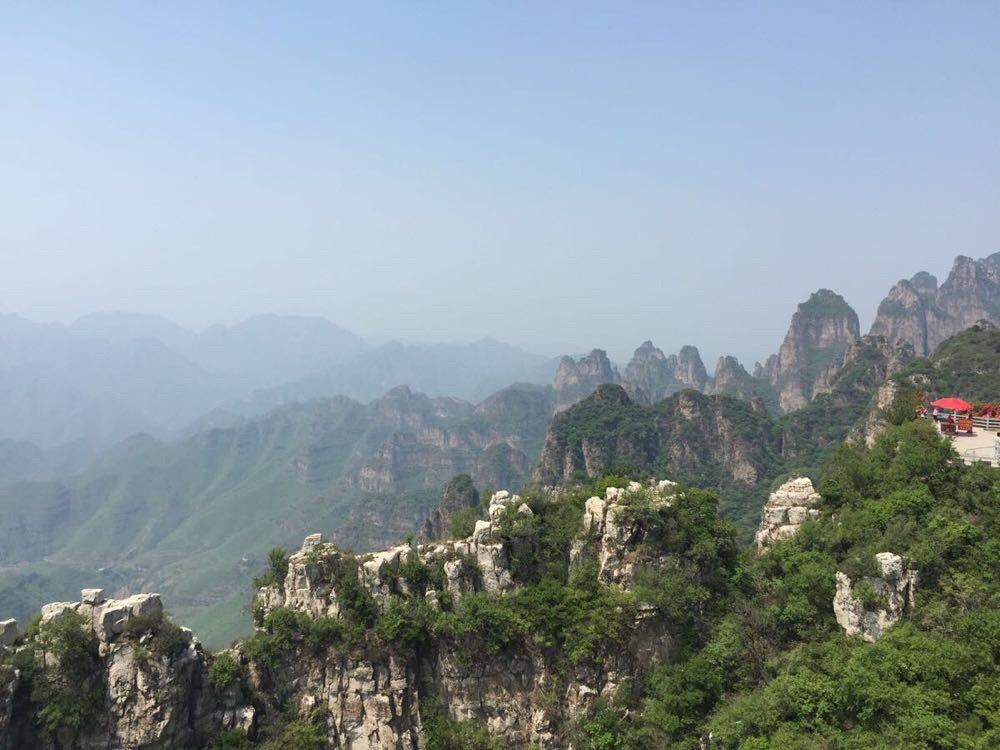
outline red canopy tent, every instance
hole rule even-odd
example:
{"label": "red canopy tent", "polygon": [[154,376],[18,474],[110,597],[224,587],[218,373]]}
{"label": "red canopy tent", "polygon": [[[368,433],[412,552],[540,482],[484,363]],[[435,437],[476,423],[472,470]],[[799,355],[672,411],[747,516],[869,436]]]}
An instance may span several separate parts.
{"label": "red canopy tent", "polygon": [[970,404],[961,399],[952,397],[945,397],[937,400],[931,403],[931,406],[944,409],[963,412],[968,411],[972,408]]}

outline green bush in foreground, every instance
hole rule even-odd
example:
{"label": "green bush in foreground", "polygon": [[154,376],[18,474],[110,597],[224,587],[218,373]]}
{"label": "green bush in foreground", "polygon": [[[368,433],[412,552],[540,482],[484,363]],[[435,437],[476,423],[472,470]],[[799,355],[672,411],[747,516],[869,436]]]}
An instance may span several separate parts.
{"label": "green bush in foreground", "polygon": [[222,652],[214,657],[208,671],[208,677],[210,681],[216,687],[222,689],[226,688],[234,682],[240,674],[241,670],[240,666],[236,659],[229,652]]}

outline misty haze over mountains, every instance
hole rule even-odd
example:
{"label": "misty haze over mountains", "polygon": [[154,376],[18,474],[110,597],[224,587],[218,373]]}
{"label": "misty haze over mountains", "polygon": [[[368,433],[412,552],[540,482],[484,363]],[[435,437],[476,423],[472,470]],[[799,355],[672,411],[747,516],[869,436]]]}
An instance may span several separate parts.
{"label": "misty haze over mountains", "polygon": [[[88,315],[69,326],[36,324],[12,314],[0,319],[0,606],[22,616],[47,598],[67,596],[86,581],[125,591],[151,587],[169,593],[179,611],[208,638],[219,643],[240,630],[246,571],[260,566],[269,546],[293,544],[308,524],[318,523],[340,543],[363,550],[385,546],[420,527],[451,477],[467,473],[482,487],[518,487],[533,477],[560,482],[601,471],[620,454],[642,467],[671,450],[670,472],[724,493],[723,511],[744,525],[756,514],[765,487],[788,460],[812,461],[862,419],[878,423],[870,403],[881,384],[916,355],[931,353],[935,345],[981,321],[1000,325],[1000,253],[978,260],[960,256],[942,285],[923,272],[892,287],[866,337],[856,314],[844,298],[827,288],[813,292],[795,310],[783,340],[775,333],[775,353],[752,368],[727,355],[708,368],[694,345],[667,354],[647,339],[625,365],[613,363],[601,348],[581,357],[548,358],[490,339],[464,344],[372,344],[324,319],[266,315],[196,333],[159,318],[125,313]],[[643,433],[661,436],[636,442],[627,428],[611,447],[593,435],[588,413],[614,433],[623,411]],[[758,437],[733,441],[731,436],[749,424]],[[223,520],[241,517],[238,533]]]}
{"label": "misty haze over mountains", "polygon": [[395,342],[374,347],[325,319],[261,315],[231,327],[213,326],[198,334],[158,317],[121,313],[87,315],[69,326],[36,324],[15,315],[0,315],[0,439],[23,440],[49,447],[84,439],[111,443],[139,431],[166,438],[189,432],[193,423],[217,409],[216,419],[229,421],[236,416],[257,413],[287,401],[342,395],[368,401],[404,383],[432,395],[451,395],[476,401],[512,381],[550,382],[555,362],[487,338],[470,344],[403,345]]}
{"label": "misty haze over mountains", "polygon": [[[449,396],[476,403],[513,382],[547,385],[559,380],[560,358],[534,354],[488,337],[472,343],[403,344],[397,341],[375,345],[321,317],[259,315],[232,326],[214,325],[199,333],[156,316],[127,313],[91,313],[68,325],[34,323],[12,313],[0,316],[0,440],[24,441],[38,448],[20,447],[21,455],[34,455],[21,473],[28,476],[46,466],[76,471],[101,448],[141,431],[162,439],[173,439],[263,413],[282,404],[338,395],[368,403],[400,384],[431,396]],[[1000,253],[978,261],[960,255],[939,291],[935,277],[923,272],[892,287],[880,306],[871,331],[912,343],[917,354],[929,354],[928,341],[936,343],[982,319],[1000,318],[994,299],[1000,280]],[[712,379],[695,348],[688,345],[663,363],[646,359],[660,350],[638,350],[630,368],[665,367],[664,373],[636,375],[654,400],[682,387],[754,390],[769,399],[750,379],[751,364],[723,356]],[[841,299],[853,322],[845,317],[842,348],[859,331],[856,313]],[[778,384],[778,360],[772,358],[752,372]],[[619,376],[608,369],[588,377],[595,382],[615,382]],[[666,390],[648,383],[650,377],[667,378]],[[620,342],[594,342],[611,350],[627,348]],[[799,394],[788,401],[800,407],[806,400]],[[566,389],[562,399],[579,400]],[[58,448],[42,457],[37,450]],[[615,371],[628,372],[622,362]]]}

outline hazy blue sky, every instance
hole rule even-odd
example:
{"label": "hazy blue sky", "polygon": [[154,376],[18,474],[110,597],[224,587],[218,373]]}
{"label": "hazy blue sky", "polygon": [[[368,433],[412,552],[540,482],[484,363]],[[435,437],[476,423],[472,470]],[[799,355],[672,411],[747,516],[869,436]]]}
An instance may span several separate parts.
{"label": "hazy blue sky", "polygon": [[943,276],[958,252],[980,257],[1000,249],[1000,2],[686,3],[180,3],[0,4],[0,309],[44,320],[67,320],[92,309],[155,312],[195,326],[265,312],[321,314],[366,336],[431,340],[476,338],[488,334],[546,353],[603,347],[622,358],[646,337],[668,350],[691,341],[712,357],[727,351],[751,360],[777,348],[795,304],[821,285],[843,293],[868,323],[889,284],[922,268]]}

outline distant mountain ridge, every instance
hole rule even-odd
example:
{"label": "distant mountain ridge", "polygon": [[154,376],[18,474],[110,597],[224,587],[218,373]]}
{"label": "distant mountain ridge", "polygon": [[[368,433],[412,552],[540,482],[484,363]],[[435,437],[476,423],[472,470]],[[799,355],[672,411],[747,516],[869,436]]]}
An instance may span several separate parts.
{"label": "distant mountain ridge", "polygon": [[69,326],[37,324],[15,315],[0,315],[0,438],[31,442],[45,449],[84,438],[110,444],[136,432],[147,432],[162,438],[197,432],[201,427],[231,425],[239,416],[255,416],[284,403],[343,395],[366,401],[377,398],[394,386],[406,384],[434,395],[453,395],[476,401],[515,381],[549,383],[555,362],[488,338],[472,344],[389,345],[373,348],[357,336],[321,318],[267,315],[257,316],[233,326],[213,326],[198,334],[159,317],[122,313],[97,313],[85,316]]}

